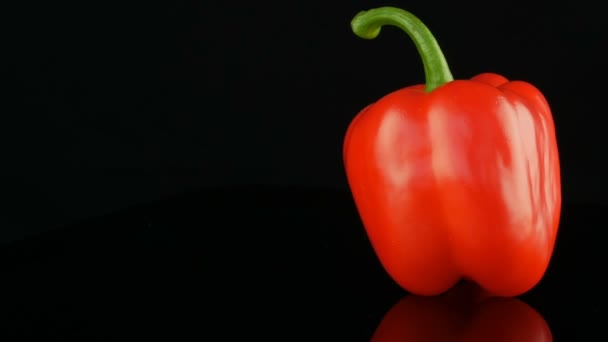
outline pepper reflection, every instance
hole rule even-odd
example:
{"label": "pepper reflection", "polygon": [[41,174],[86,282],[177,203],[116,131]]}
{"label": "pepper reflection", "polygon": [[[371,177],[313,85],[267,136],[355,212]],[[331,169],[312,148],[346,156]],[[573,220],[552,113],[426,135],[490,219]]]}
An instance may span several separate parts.
{"label": "pepper reflection", "polygon": [[373,335],[371,342],[397,341],[426,342],[442,341],[440,342],[457,341],[470,342],[483,341],[504,342],[508,341],[527,342],[544,342],[553,341],[549,326],[538,312],[522,301],[514,298],[493,297],[485,293],[478,287],[469,283],[462,283],[444,295],[435,297],[425,297],[410,295],[405,296],[386,314]]}

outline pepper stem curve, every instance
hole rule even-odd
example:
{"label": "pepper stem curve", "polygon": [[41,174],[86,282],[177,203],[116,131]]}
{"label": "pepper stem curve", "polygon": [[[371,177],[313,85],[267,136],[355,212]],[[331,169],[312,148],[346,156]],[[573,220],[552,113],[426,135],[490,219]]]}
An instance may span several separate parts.
{"label": "pepper stem curve", "polygon": [[377,37],[381,30],[382,26],[389,25],[395,26],[403,30],[413,41],[422,59],[425,73],[426,84],[425,91],[430,92],[440,86],[454,80],[446,60],[436,40],[426,25],[419,20],[416,16],[404,10],[393,7],[381,7],[358,13],[351,21],[351,27],[354,33],[361,38],[366,39],[373,39]]}

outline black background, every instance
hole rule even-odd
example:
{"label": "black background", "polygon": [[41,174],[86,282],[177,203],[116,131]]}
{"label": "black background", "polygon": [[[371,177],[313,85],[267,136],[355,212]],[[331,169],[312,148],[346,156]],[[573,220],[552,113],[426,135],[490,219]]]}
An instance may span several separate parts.
{"label": "black background", "polygon": [[[348,23],[358,11],[389,4],[409,10],[427,24],[439,42],[457,79],[489,71],[530,82],[542,90],[553,109],[560,151],[565,213],[552,274],[532,299],[562,337],[584,329],[581,321],[572,332],[555,322],[573,321],[552,302],[560,291],[586,292],[587,298],[566,302],[590,313],[598,311],[594,292],[579,285],[566,286],[571,271],[595,284],[585,260],[600,260],[599,234],[603,229],[599,206],[606,204],[604,104],[606,25],[599,3],[584,0],[559,5],[528,1],[486,2],[371,1],[233,2],[191,0],[141,3],[113,2],[8,2],[1,5],[3,67],[1,104],[3,196],[0,237],[6,267],[12,269],[16,288],[33,288],[28,303],[45,303],[34,319],[23,311],[23,322],[36,322],[56,333],[76,327],[95,333],[101,317],[72,321],[82,309],[101,306],[122,317],[148,306],[144,292],[158,270],[179,283],[172,290],[192,293],[205,282],[199,273],[181,273],[173,268],[203,269],[249,287],[262,282],[225,273],[214,261],[227,259],[235,269],[271,262],[262,253],[281,254],[309,274],[321,275],[306,281],[295,276],[276,284],[298,284],[320,289],[353,285],[349,291],[335,290],[332,310],[320,302],[293,299],[302,307],[325,311],[315,322],[327,328],[337,311],[365,319],[351,321],[339,329],[361,325],[367,335],[400,292],[381,271],[362,229],[348,191],[342,163],[342,143],[346,127],[360,109],[395,89],[424,82],[422,64],[411,40],[396,28],[385,28],[377,39],[368,41],[355,37]],[[104,275],[117,276],[126,278],[127,290],[106,279],[105,287],[138,295],[127,309],[110,295],[81,304]],[[53,279],[91,268],[74,288]],[[68,311],[55,311],[64,301],[52,298],[55,291],[72,294]],[[205,266],[184,266],[181,258],[204,261]],[[276,277],[281,267],[274,265],[259,274]],[[208,305],[207,298],[189,299],[192,307]],[[219,238],[231,240],[232,246],[209,242]],[[238,250],[252,258],[244,267]],[[369,293],[383,293],[377,300],[369,299]],[[47,283],[44,292],[31,284]],[[146,257],[159,268],[144,266]],[[256,315],[251,306],[245,312]]]}
{"label": "black background", "polygon": [[603,126],[603,65],[606,25],[595,2],[578,1],[557,6],[522,1],[474,3],[448,2],[439,5],[425,1],[282,2],[274,4],[251,2],[158,1],[138,5],[114,2],[5,3],[1,12],[6,21],[3,44],[5,73],[1,125],[5,131],[3,194],[10,200],[0,241],[8,241],[46,227],[106,213],[208,186],[244,184],[274,184],[347,188],[341,158],[342,141],[347,125],[361,108],[389,92],[405,86],[424,82],[422,64],[411,40],[396,28],[386,28],[378,39],[366,42],[350,32],[349,21],[358,11],[383,5],[396,5],[412,11],[428,25],[440,43],[456,78],[467,78],[487,70],[531,82],[544,92],[554,111],[562,163],[564,200],[568,202],[605,202],[606,175]]}

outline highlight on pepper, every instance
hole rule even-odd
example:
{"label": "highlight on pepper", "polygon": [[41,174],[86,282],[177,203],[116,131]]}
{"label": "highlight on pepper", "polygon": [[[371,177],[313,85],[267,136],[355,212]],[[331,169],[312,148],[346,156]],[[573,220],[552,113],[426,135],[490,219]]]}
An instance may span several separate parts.
{"label": "highlight on pepper", "polygon": [[404,289],[416,295],[437,295],[447,291],[463,279],[477,284],[487,292],[504,297],[518,296],[534,288],[543,278],[553,254],[560,219],[562,200],[558,146],[551,109],[542,92],[529,82],[509,79],[494,73],[481,73],[469,79],[454,79],[442,50],[429,29],[413,14],[395,7],[381,7],[358,13],[351,22],[352,31],[363,39],[376,39],[384,26],[398,27],[412,39],[423,62],[426,82],[394,90],[363,109],[354,118],[347,129],[343,144],[344,165],[349,187],[370,243],[387,274]]}

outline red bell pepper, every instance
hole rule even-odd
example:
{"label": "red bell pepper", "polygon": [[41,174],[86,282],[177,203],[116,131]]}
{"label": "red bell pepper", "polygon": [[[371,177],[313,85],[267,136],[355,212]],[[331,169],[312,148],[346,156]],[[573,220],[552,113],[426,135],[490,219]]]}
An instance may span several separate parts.
{"label": "red bell pepper", "polygon": [[533,342],[549,342],[554,340],[549,326],[543,317],[534,309],[525,303],[515,298],[504,298],[488,296],[477,287],[462,284],[444,295],[433,297],[424,297],[407,295],[403,298],[387,312],[373,334],[371,342],[400,341],[423,342],[430,341],[496,342],[503,341]]}
{"label": "red bell pepper", "polygon": [[534,288],[543,277],[552,256],[559,224],[562,199],[558,150],[552,113],[546,99],[536,87],[524,81],[511,81],[494,73],[484,73],[467,80],[454,80],[443,54],[429,29],[411,13],[393,7],[383,7],[359,13],[351,22],[354,33],[364,39],[375,39],[383,25],[396,25],[411,37],[421,55],[425,71],[426,85],[413,85],[390,93],[364,109],[353,119],[346,133],[343,151],[347,180],[360,216],[374,250],[385,270],[402,288],[418,295],[435,295],[445,292],[462,279],[468,279],[499,296],[516,296]]}

